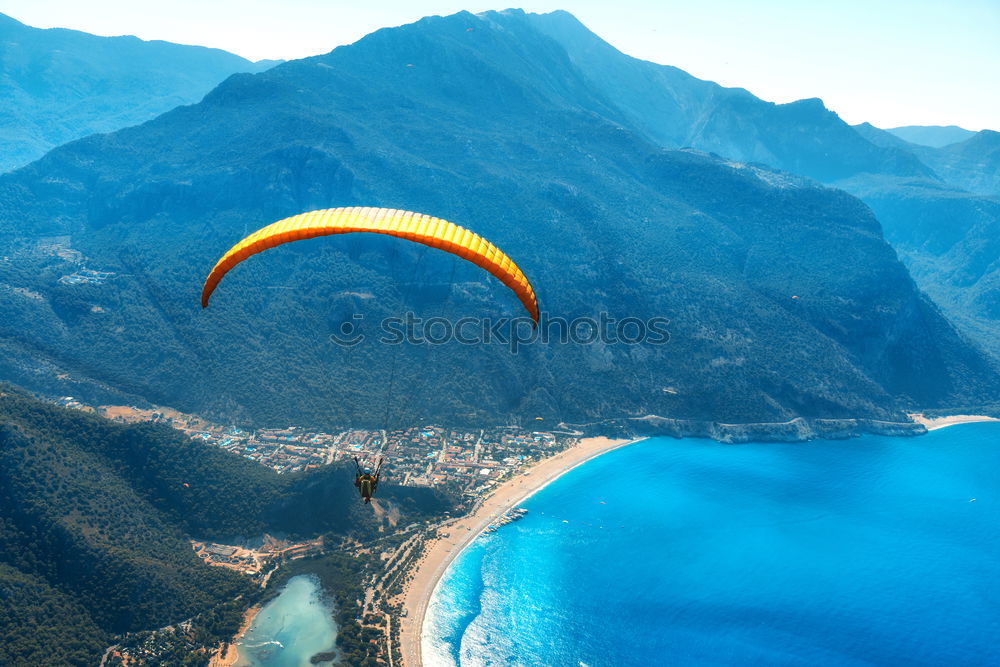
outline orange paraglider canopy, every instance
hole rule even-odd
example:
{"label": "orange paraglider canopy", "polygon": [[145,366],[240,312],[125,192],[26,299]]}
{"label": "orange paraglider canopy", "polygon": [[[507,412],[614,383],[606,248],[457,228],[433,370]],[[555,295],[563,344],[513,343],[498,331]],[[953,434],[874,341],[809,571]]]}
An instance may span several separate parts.
{"label": "orange paraglider canopy", "polygon": [[376,233],[397,237],[449,252],[475,264],[490,273],[513,291],[528,312],[536,326],[538,322],[538,307],[533,288],[519,267],[494,245],[476,234],[453,223],[423,214],[394,209],[361,207],[347,207],[319,210],[300,214],[275,222],[249,235],[226,252],[212,269],[204,284],[201,301],[203,308],[208,306],[210,297],[225,274],[239,263],[251,256],[273,247],[293,241],[329,235],[349,233]]}

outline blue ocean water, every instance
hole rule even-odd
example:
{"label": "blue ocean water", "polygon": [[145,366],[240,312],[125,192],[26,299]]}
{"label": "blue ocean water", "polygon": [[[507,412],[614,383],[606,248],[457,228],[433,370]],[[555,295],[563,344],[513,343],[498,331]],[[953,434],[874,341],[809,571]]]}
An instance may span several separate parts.
{"label": "blue ocean water", "polygon": [[530,511],[523,519],[475,541],[450,567],[433,597],[423,631],[426,665],[527,665],[599,667],[617,665],[1000,665],[1000,423],[951,426],[914,439],[867,436],[844,441],[723,445],[703,439],[652,439],[611,452],[568,473],[523,503]]}
{"label": "blue ocean water", "polygon": [[335,644],[337,627],[333,620],[331,607],[323,598],[320,583],[314,576],[300,575],[291,578],[279,595],[262,608],[243,637],[237,644],[240,657],[236,667],[309,667],[312,655],[332,650]]}

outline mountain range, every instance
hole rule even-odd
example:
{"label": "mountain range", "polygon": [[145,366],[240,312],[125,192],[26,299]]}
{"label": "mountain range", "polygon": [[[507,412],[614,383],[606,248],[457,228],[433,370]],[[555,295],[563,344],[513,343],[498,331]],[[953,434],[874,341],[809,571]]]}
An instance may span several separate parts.
{"label": "mountain range", "polygon": [[132,36],[102,37],[67,29],[37,29],[0,13],[0,96],[4,101],[4,112],[0,118],[0,172],[23,166],[54,147],[96,132],[109,132],[140,123],[178,106],[193,103],[232,73],[261,71],[277,63],[271,60],[254,63],[222,50],[157,41],[144,41]]}
{"label": "mountain range", "polygon": [[[840,182],[867,176],[941,182],[933,170],[908,151],[869,142],[815,100],[777,105],[612,51],[564,11],[542,16],[512,11],[435,17],[376,33],[331,53],[229,78],[195,105],[178,108],[139,126],[77,141],[0,180],[0,340],[3,376],[38,390],[108,398],[132,397],[253,423],[364,424],[381,427],[424,419],[475,424],[536,416],[575,422],[645,414],[726,421],[783,421],[796,416],[901,418],[904,410],[997,404],[1000,391],[995,362],[959,333],[914,283],[867,205],[810,179]],[[365,237],[302,242],[256,258],[228,276],[208,311],[197,307],[201,281],[218,256],[247,232],[291,213],[339,205],[379,205],[427,212],[462,223],[498,244],[526,271],[550,317],[669,318],[669,344],[530,344],[514,354],[502,344],[387,346],[372,340],[346,349],[330,339],[357,313],[368,327],[407,310],[426,316],[513,315],[518,311],[497,284],[441,253]],[[82,267],[111,273],[107,279],[73,284]]]}
{"label": "mountain range", "polygon": [[[890,242],[913,273],[920,288],[930,294],[975,344],[1000,354],[1000,323],[995,314],[1000,305],[1000,292],[996,291],[995,241],[1000,219],[996,215],[1000,184],[1000,133],[988,129],[975,133],[957,128],[898,128],[887,131],[865,124],[850,127],[816,98],[778,105],[758,99],[745,90],[726,88],[693,77],[677,69],[631,58],[600,39],[565,11],[528,16],[524,19],[558,41],[584,78],[619,110],[624,124],[657,144],[671,148],[692,147],[746,163],[760,163],[810,177],[858,196],[876,212]],[[951,234],[959,228],[964,231],[953,253],[925,253],[931,235]]]}
{"label": "mountain range", "polygon": [[519,20],[557,41],[578,74],[618,111],[617,118],[659,145],[672,148],[692,147],[742,162],[761,163],[823,182],[831,182],[862,173],[881,173],[913,177],[933,177],[932,171],[911,154],[891,146],[879,146],[863,138],[815,98],[778,105],[762,100],[743,89],[723,87],[694,77],[678,69],[641,60],[626,55],[595,35],[569,13],[560,11],[542,15],[526,15]]}

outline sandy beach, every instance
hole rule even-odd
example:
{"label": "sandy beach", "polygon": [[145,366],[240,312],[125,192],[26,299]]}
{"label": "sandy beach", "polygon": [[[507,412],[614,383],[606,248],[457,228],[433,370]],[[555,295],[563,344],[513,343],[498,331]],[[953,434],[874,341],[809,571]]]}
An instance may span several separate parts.
{"label": "sandy beach", "polygon": [[599,455],[639,440],[617,440],[601,437],[582,439],[574,446],[537,464],[522,474],[503,483],[486,498],[472,514],[453,520],[440,528],[442,536],[431,543],[413,574],[413,578],[404,591],[404,606],[406,614],[401,623],[401,646],[405,667],[421,666],[421,634],[427,606],[434,589],[449,564],[465,546],[495,519],[567,471]]}
{"label": "sandy beach", "polygon": [[236,636],[232,638],[226,646],[223,652],[212,656],[209,663],[209,667],[232,667],[238,663],[240,657],[235,644],[246,632],[249,628],[256,614],[261,610],[261,606],[254,606],[247,610],[244,614],[243,622],[239,631]]}
{"label": "sandy beach", "polygon": [[928,418],[920,413],[915,413],[909,415],[914,421],[923,425],[930,431],[958,424],[968,423],[1000,421],[1000,419],[992,417],[980,415],[957,415],[933,418]]}

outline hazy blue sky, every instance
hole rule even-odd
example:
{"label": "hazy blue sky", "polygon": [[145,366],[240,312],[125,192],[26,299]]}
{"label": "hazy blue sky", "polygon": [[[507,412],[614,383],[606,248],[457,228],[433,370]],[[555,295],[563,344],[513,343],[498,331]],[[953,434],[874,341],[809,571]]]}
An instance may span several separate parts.
{"label": "hazy blue sky", "polygon": [[[913,124],[956,124],[976,131],[985,127],[1000,130],[1000,0],[590,0],[530,1],[517,4],[528,11],[568,10],[600,36],[629,55],[681,68],[696,76],[730,86],[740,86],[765,99],[778,102],[817,96],[850,123],[868,121],[881,128]],[[426,15],[505,8],[482,0],[375,0],[346,2],[335,0],[0,0],[0,11],[36,27],[67,27],[103,35],[133,34],[143,38],[219,47],[254,60],[264,58],[290,59],[327,52],[381,27],[409,23]]]}

